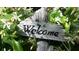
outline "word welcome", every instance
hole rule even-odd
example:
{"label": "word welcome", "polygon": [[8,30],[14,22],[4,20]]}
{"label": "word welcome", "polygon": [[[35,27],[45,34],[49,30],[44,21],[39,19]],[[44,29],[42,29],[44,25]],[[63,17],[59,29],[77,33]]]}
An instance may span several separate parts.
{"label": "word welcome", "polygon": [[34,34],[42,35],[46,35],[58,37],[59,33],[60,32],[50,31],[49,31],[45,29],[46,30],[42,29],[41,30],[42,26],[40,24],[39,25],[38,24],[36,29],[36,26],[36,25],[23,25],[24,32],[27,32],[29,35],[29,33]]}

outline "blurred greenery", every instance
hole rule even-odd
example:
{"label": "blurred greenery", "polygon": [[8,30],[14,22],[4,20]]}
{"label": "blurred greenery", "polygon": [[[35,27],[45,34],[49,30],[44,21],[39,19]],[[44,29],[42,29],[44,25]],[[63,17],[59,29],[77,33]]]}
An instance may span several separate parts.
{"label": "blurred greenery", "polygon": [[[38,8],[37,7],[33,8],[34,7],[30,8],[32,7],[0,7],[0,51],[36,51],[37,46],[36,44],[36,40],[37,39],[33,38],[22,36],[18,33],[18,29],[17,25],[22,21],[33,14]],[[62,42],[61,44],[57,45],[57,43],[54,43],[54,50],[57,51],[78,51],[79,49],[79,8],[77,7],[56,7],[58,8],[53,7],[52,11],[51,9],[50,12],[48,14],[49,21],[50,23],[54,23],[62,25],[65,31],[65,36],[66,42]]]}

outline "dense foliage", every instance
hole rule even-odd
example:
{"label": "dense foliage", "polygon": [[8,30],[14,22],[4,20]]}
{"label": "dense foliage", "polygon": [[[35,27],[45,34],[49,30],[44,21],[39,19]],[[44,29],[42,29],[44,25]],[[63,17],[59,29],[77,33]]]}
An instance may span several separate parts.
{"label": "dense foliage", "polygon": [[[33,14],[35,11],[35,9],[39,9],[37,8],[33,8],[17,7],[9,7],[11,8],[7,7],[4,7],[0,8],[0,51],[35,51],[37,46],[36,44],[36,40],[37,39],[33,38],[22,36],[18,33],[18,29],[17,25],[22,21]],[[79,42],[79,25],[78,27],[79,23],[79,8],[73,7],[64,7],[66,8],[62,7],[58,7],[60,8],[54,8],[51,10],[50,10],[48,14],[49,18],[49,22],[52,23],[56,23],[62,25],[65,31],[65,36],[66,42],[63,42],[59,45],[58,46],[55,42],[54,46],[54,50],[65,51],[65,50],[68,51],[75,50],[79,50],[79,46],[78,48]]]}

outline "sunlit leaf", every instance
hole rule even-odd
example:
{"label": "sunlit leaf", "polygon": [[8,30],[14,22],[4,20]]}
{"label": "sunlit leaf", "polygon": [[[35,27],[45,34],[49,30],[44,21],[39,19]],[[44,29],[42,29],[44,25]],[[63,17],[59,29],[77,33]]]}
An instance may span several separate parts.
{"label": "sunlit leaf", "polygon": [[20,43],[17,41],[13,39],[12,42],[12,46],[14,51],[22,51],[23,49]]}

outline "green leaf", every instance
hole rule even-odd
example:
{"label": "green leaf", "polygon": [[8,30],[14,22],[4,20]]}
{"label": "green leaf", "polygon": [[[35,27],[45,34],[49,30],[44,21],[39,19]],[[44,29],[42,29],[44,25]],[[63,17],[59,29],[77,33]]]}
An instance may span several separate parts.
{"label": "green leaf", "polygon": [[4,25],[1,20],[0,22],[0,30],[2,30]]}
{"label": "green leaf", "polygon": [[50,16],[54,18],[60,16],[60,13],[57,11],[52,11],[50,14]]}
{"label": "green leaf", "polygon": [[14,51],[23,51],[23,49],[20,43],[17,41],[11,38],[11,40],[9,35],[8,35],[3,37],[3,42],[7,43],[8,44],[12,47]]}
{"label": "green leaf", "polygon": [[16,29],[17,25],[18,24],[15,23],[11,24],[10,29],[10,31],[14,32]]}
{"label": "green leaf", "polygon": [[5,14],[7,15],[2,15],[1,14],[0,19],[5,19],[10,20],[13,16],[11,14]]}
{"label": "green leaf", "polygon": [[69,32],[70,27],[70,23],[65,23],[65,28],[66,32]]}
{"label": "green leaf", "polygon": [[12,42],[13,43],[12,46],[14,51],[23,51],[23,49],[20,43],[17,41],[13,39]]}
{"label": "green leaf", "polygon": [[67,18],[64,16],[62,16],[61,19],[61,23],[65,24],[67,22]]}

